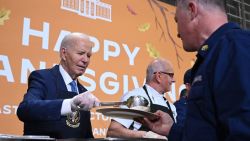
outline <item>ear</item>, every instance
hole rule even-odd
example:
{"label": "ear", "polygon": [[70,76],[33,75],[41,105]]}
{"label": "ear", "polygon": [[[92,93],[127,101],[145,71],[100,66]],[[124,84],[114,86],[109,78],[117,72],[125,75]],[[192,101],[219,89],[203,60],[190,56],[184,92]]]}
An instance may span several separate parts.
{"label": "ear", "polygon": [[60,55],[62,59],[62,60],[66,60],[65,56],[66,52],[66,48],[62,47],[60,50]]}
{"label": "ear", "polygon": [[161,81],[160,77],[161,79],[161,75],[158,73],[156,73],[155,76],[155,81],[158,83],[162,82]]}
{"label": "ear", "polygon": [[195,2],[193,1],[188,4],[188,8],[191,20],[195,19],[197,17],[198,13],[198,4]]}

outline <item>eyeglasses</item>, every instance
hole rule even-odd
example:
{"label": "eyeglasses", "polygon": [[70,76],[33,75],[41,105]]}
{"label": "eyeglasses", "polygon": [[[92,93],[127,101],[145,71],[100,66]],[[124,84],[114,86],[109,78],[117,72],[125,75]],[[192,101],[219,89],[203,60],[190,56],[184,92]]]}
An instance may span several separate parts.
{"label": "eyeglasses", "polygon": [[161,71],[157,72],[155,72],[152,74],[160,73],[168,75],[172,78],[174,77],[174,73],[170,73]]}

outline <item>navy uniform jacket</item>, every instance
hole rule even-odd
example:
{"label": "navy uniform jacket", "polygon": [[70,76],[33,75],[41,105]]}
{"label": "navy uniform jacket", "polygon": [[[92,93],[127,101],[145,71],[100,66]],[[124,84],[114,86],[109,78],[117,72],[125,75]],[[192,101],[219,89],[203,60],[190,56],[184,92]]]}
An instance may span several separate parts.
{"label": "navy uniform jacket", "polygon": [[[66,125],[66,116],[61,116],[60,111],[61,113],[61,108],[63,100],[67,98],[72,98],[75,94],[71,92],[68,92],[66,86],[59,70],[59,66],[57,65],[50,69],[46,69],[42,70],[34,71],[30,74],[28,84],[28,88],[27,92],[24,96],[23,100],[20,104],[17,110],[17,114],[19,119],[24,122],[24,135],[48,135],[51,137],[60,139],[63,138],[93,138],[92,129],[90,119],[90,111],[82,111],[80,119],[80,126],[77,128],[72,128]],[[81,93],[87,90],[84,87],[78,83],[78,88],[80,93]]]}
{"label": "navy uniform jacket", "polygon": [[[188,100],[188,105],[186,121],[183,130],[182,140],[185,141],[248,141],[250,140],[250,32],[241,30],[238,26],[232,23],[227,23],[214,32],[205,42],[197,54],[197,60],[192,70],[192,84]],[[170,137],[172,132],[170,131]]]}
{"label": "navy uniform jacket", "polygon": [[179,97],[181,98],[174,103],[174,104],[176,108],[177,113],[177,117],[176,119],[178,124],[181,124],[181,126],[184,126],[185,118],[186,118],[187,104],[187,98],[185,97]]}
{"label": "navy uniform jacket", "polygon": [[177,117],[176,118],[177,122],[175,123],[174,124],[171,130],[171,135],[169,136],[168,137],[169,140],[177,141],[181,141],[181,135],[183,132],[184,125],[186,117],[187,107],[187,98],[185,97],[180,97],[180,99],[174,103],[174,104],[176,108],[177,113]]}
{"label": "navy uniform jacket", "polygon": [[185,97],[181,97],[179,100],[174,103],[174,104],[176,108],[177,114],[177,119],[176,117],[177,123],[182,124],[182,126],[184,126],[184,122],[186,117],[187,105],[187,98]]}

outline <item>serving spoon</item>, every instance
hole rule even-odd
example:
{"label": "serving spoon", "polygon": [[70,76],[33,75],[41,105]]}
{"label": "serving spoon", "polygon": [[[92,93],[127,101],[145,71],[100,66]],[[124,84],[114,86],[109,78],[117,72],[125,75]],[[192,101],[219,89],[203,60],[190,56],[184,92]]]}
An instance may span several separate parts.
{"label": "serving spoon", "polygon": [[126,101],[120,102],[99,102],[101,103],[97,106],[112,106],[117,107],[121,105],[125,105],[129,108],[131,108],[137,106],[143,106],[147,107],[149,104],[148,100],[145,97],[141,96],[133,96],[129,97]]}

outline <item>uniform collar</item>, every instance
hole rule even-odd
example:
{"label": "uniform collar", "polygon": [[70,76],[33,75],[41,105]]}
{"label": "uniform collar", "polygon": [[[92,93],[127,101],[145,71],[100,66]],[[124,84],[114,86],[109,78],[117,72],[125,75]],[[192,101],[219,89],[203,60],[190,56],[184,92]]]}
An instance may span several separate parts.
{"label": "uniform collar", "polygon": [[198,51],[197,57],[199,57],[199,56],[203,58],[205,58],[209,51],[210,49],[211,51],[211,47],[214,47],[216,43],[217,43],[219,39],[220,40],[223,35],[232,29],[238,29],[240,28],[237,24],[233,23],[229,23],[231,22],[227,23],[218,28],[204,43]]}

